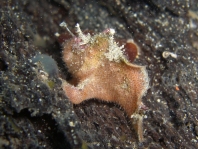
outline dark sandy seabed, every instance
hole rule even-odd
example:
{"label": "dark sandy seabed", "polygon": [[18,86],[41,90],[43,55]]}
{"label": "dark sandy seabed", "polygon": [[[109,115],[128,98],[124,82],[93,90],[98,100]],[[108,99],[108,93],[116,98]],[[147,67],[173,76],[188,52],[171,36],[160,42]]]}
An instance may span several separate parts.
{"label": "dark sandy seabed", "polygon": [[[42,148],[51,149],[105,149],[109,148],[116,149],[131,149],[133,148],[142,149],[146,148],[151,149],[194,149],[198,148],[198,40],[198,0],[192,0],[105,0],[92,1],[84,0],[70,0],[66,1],[62,0],[0,0],[0,53],[0,148],[11,149],[38,149]],[[141,49],[141,54],[134,64],[147,66],[150,82],[150,88],[147,93],[143,98],[143,103],[149,108],[144,113],[144,142],[139,143],[137,136],[122,108],[112,103],[103,102],[93,99],[76,106],[72,105],[64,93],[61,87],[61,79],[69,79],[70,75],[61,58],[61,46],[58,42],[55,33],[64,34],[65,30],[58,25],[65,20],[71,30],[78,22],[83,30],[90,30],[96,32],[100,32],[109,27],[116,29],[116,38],[120,38],[127,39],[132,38],[138,44]],[[166,58],[161,55],[165,51],[173,53],[177,57],[171,56]],[[40,60],[42,55],[44,58]]]}

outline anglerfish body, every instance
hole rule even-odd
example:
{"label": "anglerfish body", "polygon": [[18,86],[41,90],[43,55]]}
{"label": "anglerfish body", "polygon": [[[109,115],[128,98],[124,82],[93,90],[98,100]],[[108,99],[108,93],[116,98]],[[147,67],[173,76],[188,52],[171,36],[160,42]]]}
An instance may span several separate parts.
{"label": "anglerfish body", "polygon": [[77,26],[77,37],[73,37],[72,39],[65,42],[63,48],[63,59],[72,75],[72,79],[69,81],[64,81],[62,86],[67,96],[73,104],[78,104],[88,99],[95,98],[101,100],[110,102],[114,102],[120,105],[125,110],[129,117],[133,117],[133,123],[138,134],[139,140],[143,141],[142,122],[142,118],[139,111],[141,104],[141,99],[147,90],[149,85],[149,81],[145,66],[135,65],[129,62],[129,57],[125,55],[125,51],[124,46],[119,46],[115,41],[113,36],[115,31],[112,29],[108,29],[101,33],[92,36],[89,34],[86,35],[82,33],[78,25]]}

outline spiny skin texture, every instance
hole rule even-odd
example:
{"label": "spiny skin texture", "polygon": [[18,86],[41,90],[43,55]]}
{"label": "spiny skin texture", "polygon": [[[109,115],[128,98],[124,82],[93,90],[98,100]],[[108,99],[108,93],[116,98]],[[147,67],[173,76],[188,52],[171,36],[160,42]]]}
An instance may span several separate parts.
{"label": "spiny skin texture", "polygon": [[[142,124],[142,118],[139,111],[141,104],[141,98],[148,88],[148,78],[145,67],[131,64],[125,55],[122,48],[118,46],[116,42],[114,42],[113,36],[105,32],[91,37],[89,42],[85,44],[82,43],[80,38],[74,38],[64,44],[63,57],[64,62],[66,63],[73,78],[69,82],[63,81],[63,89],[68,97],[72,103],[77,104],[81,103],[85,100],[93,98],[110,102],[114,102],[122,106],[124,110],[125,110],[129,117],[133,116],[133,123],[138,134],[139,140],[142,141],[143,139]],[[130,57],[130,52],[126,52],[129,53],[128,57]],[[130,46],[134,46],[134,44]]]}

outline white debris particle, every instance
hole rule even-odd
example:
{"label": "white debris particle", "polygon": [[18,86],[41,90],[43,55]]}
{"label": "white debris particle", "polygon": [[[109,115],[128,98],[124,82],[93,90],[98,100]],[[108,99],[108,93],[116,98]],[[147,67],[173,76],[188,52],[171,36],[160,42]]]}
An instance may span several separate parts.
{"label": "white debris particle", "polygon": [[60,35],[57,31],[55,34],[56,37],[59,37]]}
{"label": "white debris particle", "polygon": [[69,122],[69,126],[74,127],[76,125],[72,122],[73,121]]}
{"label": "white debris particle", "polygon": [[171,57],[176,59],[177,58],[177,54],[167,51],[164,51],[162,54],[162,55],[164,58],[168,58],[170,55]]}
{"label": "white debris particle", "polygon": [[197,143],[197,140],[196,139],[192,139],[191,142],[196,143]]}

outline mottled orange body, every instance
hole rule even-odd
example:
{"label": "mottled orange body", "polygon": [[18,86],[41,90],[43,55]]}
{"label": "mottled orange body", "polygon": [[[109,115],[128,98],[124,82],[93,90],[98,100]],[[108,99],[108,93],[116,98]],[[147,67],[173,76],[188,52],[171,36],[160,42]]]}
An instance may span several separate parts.
{"label": "mottled orange body", "polygon": [[[141,98],[148,88],[148,78],[145,67],[132,64],[129,60],[131,60],[130,54],[135,52],[125,52],[129,53],[128,58],[124,53],[124,46],[120,48],[114,40],[112,32],[108,31],[92,36],[81,35],[77,32],[80,36],[73,38],[65,43],[63,49],[63,59],[73,77],[69,82],[63,82],[63,89],[70,100],[73,104],[78,104],[85,100],[93,98],[110,102],[114,102],[122,106],[128,115],[130,117],[134,118],[133,122],[136,128],[140,141],[144,140],[143,139],[142,124],[142,118],[139,111],[141,104]],[[131,48],[137,44],[130,43]],[[84,38],[90,39],[88,40],[82,38]]]}

